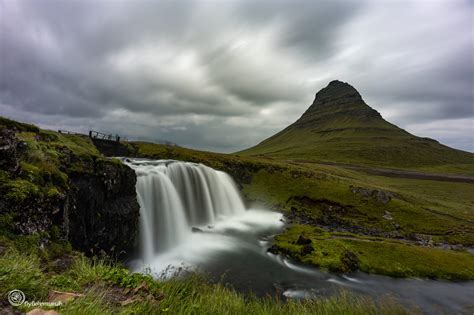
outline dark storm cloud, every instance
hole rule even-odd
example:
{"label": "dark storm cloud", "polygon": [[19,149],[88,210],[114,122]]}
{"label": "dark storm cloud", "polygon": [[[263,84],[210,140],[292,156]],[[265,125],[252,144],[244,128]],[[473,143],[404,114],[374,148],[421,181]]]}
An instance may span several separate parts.
{"label": "dark storm cloud", "polygon": [[474,151],[472,135],[474,75],[473,62],[472,5],[463,1],[413,2],[389,2],[382,5],[374,1],[228,1],[224,2],[196,1],[0,1],[0,114],[54,128],[66,128],[83,131],[99,126],[107,132],[120,133],[131,138],[153,140],[167,139],[183,145],[230,152],[255,144],[298,118],[311,102],[316,91],[333,79],[348,81],[358,89],[369,104],[381,112],[386,118],[415,133],[436,138],[447,144]]}
{"label": "dark storm cloud", "polygon": [[238,11],[242,14],[242,19],[254,23],[257,27],[263,23],[267,22],[281,23],[284,27],[284,31],[280,35],[278,41],[281,46],[305,52],[301,57],[307,57],[313,60],[327,57],[337,49],[334,38],[338,37],[343,26],[359,11],[366,5],[363,1],[341,1],[321,0],[316,2],[308,0],[296,0],[289,2],[288,0],[260,1],[242,1]]}

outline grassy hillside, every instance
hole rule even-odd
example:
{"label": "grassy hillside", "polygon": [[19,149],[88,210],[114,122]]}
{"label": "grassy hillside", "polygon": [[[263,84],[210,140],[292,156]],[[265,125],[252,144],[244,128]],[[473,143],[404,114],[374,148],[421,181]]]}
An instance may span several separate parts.
{"label": "grassy hillside", "polygon": [[296,159],[314,161],[345,163],[407,169],[421,169],[425,171],[438,171],[474,175],[474,154],[450,148],[440,144],[435,140],[417,137],[384,120],[378,112],[366,105],[360,95],[352,86],[338,81],[334,81],[318,93],[314,102],[299,120],[275,135],[263,141],[254,147],[238,152],[239,155],[252,156],[263,156],[283,160],[292,160]]}
{"label": "grassy hillside", "polygon": [[[386,251],[382,259],[388,261],[399,261],[400,271],[397,276],[410,276],[417,275],[427,277],[473,279],[474,255],[467,252],[462,246],[474,246],[474,185],[469,183],[384,177],[370,175],[362,171],[349,170],[336,166],[307,163],[287,162],[256,157],[245,157],[192,150],[184,148],[147,143],[128,143],[137,156],[153,158],[172,159],[202,163],[230,173],[238,182],[246,199],[250,203],[285,212],[290,222],[290,228],[288,233],[292,233],[291,225],[318,226],[328,231],[350,233],[354,235],[375,237],[371,242]],[[461,265],[451,264],[462,269],[471,270],[471,272],[461,274],[448,271],[445,264],[433,265],[429,271],[414,273],[413,268],[420,268],[419,261],[399,260],[400,252],[393,251],[393,244],[387,241],[393,240],[409,247],[415,257],[419,248],[425,254],[425,262],[430,263],[430,257],[439,257],[446,262],[456,260],[457,254],[464,257]],[[395,273],[371,266],[363,269],[370,272],[395,275]]]}
{"label": "grassy hillside", "polygon": [[[332,212],[329,223],[338,223],[339,227],[353,228],[380,235],[393,233],[392,237],[426,238],[430,236],[436,241],[474,246],[474,184],[457,182],[396,178],[369,175],[361,171],[349,170],[336,166],[307,163],[288,163],[257,157],[242,157],[148,143],[131,143],[136,155],[143,157],[181,160],[202,163],[229,173],[238,181],[247,200],[291,213],[291,207],[317,221],[327,219],[326,209],[331,205],[340,207],[339,211]],[[366,195],[364,191],[386,194],[391,196],[389,201],[385,203],[370,195]],[[385,212],[391,213],[391,220],[384,219]]]}

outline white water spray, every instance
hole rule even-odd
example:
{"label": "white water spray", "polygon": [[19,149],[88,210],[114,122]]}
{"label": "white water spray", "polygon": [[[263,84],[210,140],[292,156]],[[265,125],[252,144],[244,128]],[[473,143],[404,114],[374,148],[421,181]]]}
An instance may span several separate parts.
{"label": "white water spray", "polygon": [[128,160],[127,164],[135,170],[137,175],[137,191],[140,208],[140,233],[142,256],[144,262],[150,262],[158,254],[168,250],[182,243],[191,232],[192,227],[211,225],[224,218],[245,213],[245,207],[234,182],[230,176],[225,173],[200,164],[167,160],[150,161],[146,160]]}

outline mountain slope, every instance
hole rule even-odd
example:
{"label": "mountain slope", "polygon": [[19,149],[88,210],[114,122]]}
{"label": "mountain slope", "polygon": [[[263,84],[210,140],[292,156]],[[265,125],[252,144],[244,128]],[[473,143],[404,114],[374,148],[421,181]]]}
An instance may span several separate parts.
{"label": "mountain slope", "polygon": [[308,109],[297,121],[280,132],[251,148],[237,153],[241,155],[259,155],[279,159],[292,159],[327,162],[373,165],[400,168],[424,168],[431,167],[435,170],[444,170],[443,166],[449,165],[448,170],[458,172],[465,170],[469,173],[474,169],[474,154],[450,148],[440,144],[435,140],[417,137],[383,119],[379,113],[366,104],[357,90],[347,83],[336,81],[331,81],[328,86],[317,93],[314,102]]}

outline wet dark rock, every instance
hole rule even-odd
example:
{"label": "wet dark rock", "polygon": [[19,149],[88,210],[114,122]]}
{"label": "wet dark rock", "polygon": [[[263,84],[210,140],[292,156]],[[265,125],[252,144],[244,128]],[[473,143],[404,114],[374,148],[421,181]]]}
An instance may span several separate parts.
{"label": "wet dark rock", "polygon": [[310,244],[312,243],[311,239],[310,239],[306,237],[302,234],[301,233],[296,243],[298,245],[305,245]]}
{"label": "wet dark rock", "polygon": [[56,259],[50,263],[50,266],[54,272],[59,273],[65,272],[67,270],[71,267],[74,262],[75,261],[73,256],[65,255]]}
{"label": "wet dark rock", "polygon": [[282,254],[290,256],[291,253],[286,249],[284,248],[282,248],[274,244],[275,245],[273,245],[267,249],[267,252],[269,252],[275,255]]}
{"label": "wet dark rock", "polygon": [[359,265],[359,259],[356,254],[349,250],[345,250],[341,255],[340,259],[343,265],[344,271],[347,272],[354,271],[358,269]]}
{"label": "wet dark rock", "polygon": [[124,253],[131,251],[134,246],[138,229],[139,207],[136,197],[136,192],[135,188],[136,180],[135,172],[126,165],[101,160],[93,162],[90,167],[95,172],[88,172],[70,173],[71,187],[68,198],[68,202],[64,213],[67,217],[66,233],[73,246],[91,255],[95,255],[103,251],[109,255],[120,256]]}
{"label": "wet dark rock", "polygon": [[18,154],[22,147],[23,147],[15,136],[15,131],[10,129],[4,128],[0,125],[0,169],[9,171],[10,172],[14,172],[18,169],[19,163]]}
{"label": "wet dark rock", "polygon": [[291,223],[319,226],[321,225],[329,227],[331,229],[336,229],[347,225],[344,219],[345,216],[349,214],[356,214],[359,212],[352,206],[348,205],[344,205],[324,199],[315,199],[305,196],[295,196],[288,199],[287,203],[294,202],[301,204],[303,208],[318,209],[319,213],[316,217],[305,212],[296,210],[296,208],[289,214],[287,216]]}
{"label": "wet dark rock", "polygon": [[312,253],[314,250],[313,246],[311,244],[307,244],[305,245],[304,245],[301,251],[302,254],[305,255]]}
{"label": "wet dark rock", "polygon": [[192,227],[192,229],[191,229],[193,233],[201,233],[204,231],[201,229],[196,227]]}
{"label": "wet dark rock", "polygon": [[267,249],[267,252],[269,252],[273,254],[277,254],[281,252],[280,251],[279,247],[275,246],[277,245],[273,245]]}
{"label": "wet dark rock", "polygon": [[121,157],[133,155],[135,153],[132,146],[128,146],[120,142],[113,141],[95,138],[92,138],[92,141],[97,148],[104,156],[115,157]]}

